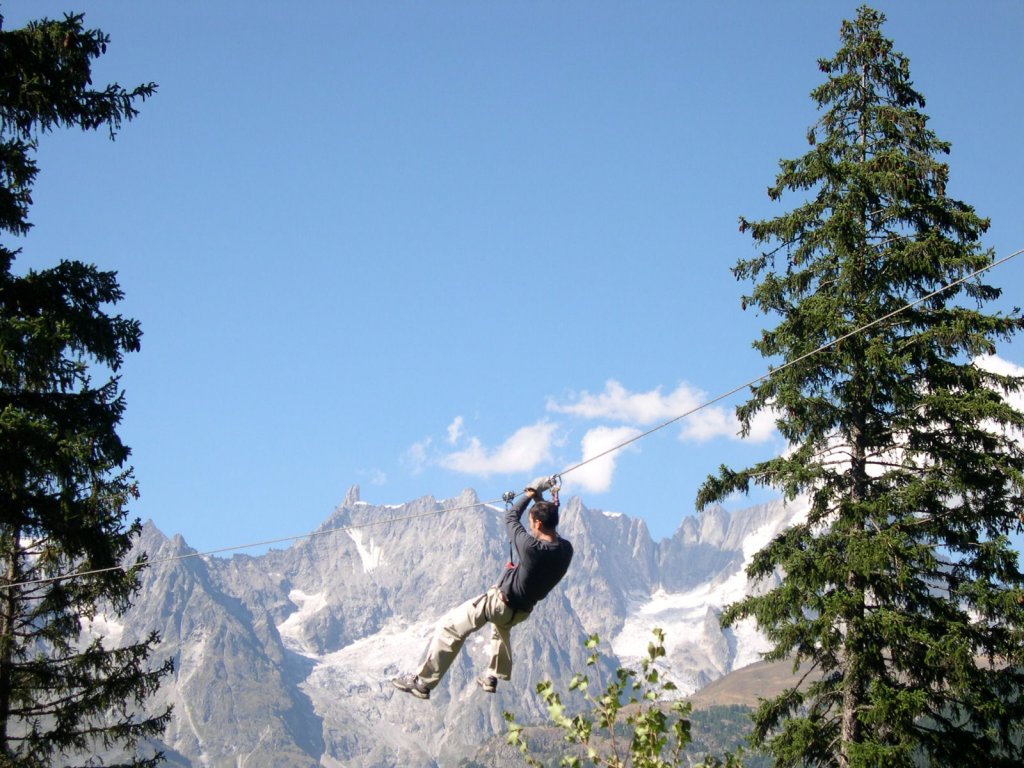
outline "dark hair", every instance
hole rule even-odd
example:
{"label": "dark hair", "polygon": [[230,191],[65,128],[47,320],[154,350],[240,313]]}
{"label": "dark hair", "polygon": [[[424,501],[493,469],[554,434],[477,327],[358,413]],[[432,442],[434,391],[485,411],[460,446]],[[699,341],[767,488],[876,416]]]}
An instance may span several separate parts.
{"label": "dark hair", "polygon": [[541,523],[542,528],[553,531],[557,526],[559,522],[559,509],[558,505],[548,501],[541,500],[534,503],[530,510],[531,519],[535,519]]}

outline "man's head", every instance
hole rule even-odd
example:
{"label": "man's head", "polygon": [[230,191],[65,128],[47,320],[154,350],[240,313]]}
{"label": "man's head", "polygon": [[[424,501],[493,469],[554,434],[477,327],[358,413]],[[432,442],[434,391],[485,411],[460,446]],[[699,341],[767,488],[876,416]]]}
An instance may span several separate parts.
{"label": "man's head", "polygon": [[534,503],[530,509],[530,517],[540,525],[541,530],[547,533],[554,533],[559,521],[559,511],[558,506],[551,502],[542,500]]}

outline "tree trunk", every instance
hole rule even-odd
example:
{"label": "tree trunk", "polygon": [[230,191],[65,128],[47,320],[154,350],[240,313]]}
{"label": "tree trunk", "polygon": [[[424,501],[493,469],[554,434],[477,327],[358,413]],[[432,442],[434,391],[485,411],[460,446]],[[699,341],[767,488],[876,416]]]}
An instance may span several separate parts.
{"label": "tree trunk", "polygon": [[18,587],[8,586],[17,583],[20,572],[18,566],[20,532],[16,527],[4,533],[0,555],[5,562],[4,584],[0,598],[0,757],[8,755],[8,727],[11,709],[12,691],[12,668],[15,644],[15,623],[17,615]]}
{"label": "tree trunk", "polygon": [[[863,578],[853,567],[847,573],[845,585],[849,595],[857,601],[849,607],[845,616],[844,667],[839,758],[840,768],[847,768],[850,764],[850,746],[861,741],[862,729],[857,715],[864,703],[867,686],[860,650],[861,646],[861,635],[866,607],[866,598]],[[853,509],[857,511],[859,502],[865,499],[867,491],[866,450],[864,445],[865,423],[864,408],[857,409],[851,434],[851,468],[852,484],[850,496]],[[866,375],[862,369],[863,355],[857,355],[852,379],[864,383]],[[864,521],[860,524],[866,526],[868,522]]]}

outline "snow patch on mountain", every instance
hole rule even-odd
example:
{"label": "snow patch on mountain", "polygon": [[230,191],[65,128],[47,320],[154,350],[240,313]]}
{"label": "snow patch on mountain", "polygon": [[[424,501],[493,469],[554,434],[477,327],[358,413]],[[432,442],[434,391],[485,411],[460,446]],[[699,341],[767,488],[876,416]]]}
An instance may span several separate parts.
{"label": "snow patch on mountain", "polygon": [[283,622],[277,625],[277,630],[286,648],[307,658],[315,658],[315,654],[303,636],[303,626],[306,621],[320,611],[327,607],[326,593],[322,592],[311,595],[297,589],[289,591],[289,599],[298,606],[297,610],[289,615]]}
{"label": "snow patch on mountain", "polygon": [[737,670],[762,660],[763,654],[770,650],[771,645],[763,633],[758,630],[756,622],[752,619],[743,619],[733,624],[730,630],[734,640],[735,654],[732,659],[731,670]]}
{"label": "snow patch on mountain", "polygon": [[[613,652],[627,665],[635,667],[639,660],[646,657],[648,645],[652,640],[655,627],[661,629],[665,635],[664,643],[670,666],[681,667],[673,679],[679,689],[678,694],[684,696],[695,692],[701,685],[700,675],[689,675],[683,670],[712,668],[721,669],[727,667],[728,655],[720,652],[721,632],[708,631],[708,614],[723,603],[719,592],[705,583],[692,590],[672,594],[660,588],[643,604],[635,608],[612,643]],[[681,665],[672,662],[683,656],[688,663]]]}
{"label": "snow patch on mountain", "polygon": [[392,618],[377,632],[356,641],[336,651],[315,658],[317,662],[306,683],[312,688],[353,695],[381,689],[390,678],[399,673],[413,670],[402,668],[398,664],[411,664],[420,660],[436,621],[435,617],[410,623],[400,618]]}
{"label": "snow patch on mountain", "polygon": [[[806,518],[808,504],[804,499],[783,506],[787,514],[772,515],[762,524],[743,536],[740,545],[744,561],[734,572],[714,574],[690,590],[670,591],[660,586],[648,598],[632,602],[621,630],[612,640],[612,650],[628,665],[635,665],[645,656],[655,628],[664,631],[667,665],[676,672],[673,680],[679,688],[679,695],[689,695],[718,676],[758,660],[770,645],[751,619],[738,622],[728,630],[720,628],[719,617],[723,608],[742,599],[751,592],[751,586],[745,572],[756,553],[795,520]],[[711,534],[717,540],[726,538],[725,520],[718,520],[703,534]]]}
{"label": "snow patch on mountain", "polygon": [[102,612],[91,619],[81,619],[80,624],[83,634],[91,638],[104,638],[106,647],[111,648],[120,646],[125,626]]}
{"label": "snow patch on mountain", "polygon": [[362,562],[364,573],[369,573],[385,562],[382,557],[382,549],[371,539],[364,543],[362,532],[358,530],[349,530],[349,535],[355,544],[358,553]]}

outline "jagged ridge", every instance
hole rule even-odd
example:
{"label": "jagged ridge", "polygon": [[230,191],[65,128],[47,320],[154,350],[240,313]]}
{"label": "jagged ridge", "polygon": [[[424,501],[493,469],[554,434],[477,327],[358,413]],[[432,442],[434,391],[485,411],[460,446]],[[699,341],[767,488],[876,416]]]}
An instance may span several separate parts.
{"label": "jagged ridge", "polygon": [[[674,537],[655,543],[642,520],[586,508],[578,497],[564,504],[561,529],[578,553],[567,578],[513,635],[514,679],[490,697],[472,683],[486,659],[487,632],[473,636],[445,682],[427,703],[396,692],[387,681],[396,673],[416,667],[434,622],[447,608],[493,584],[508,554],[500,510],[486,506],[445,514],[443,510],[479,503],[473,490],[443,502],[427,496],[396,508],[368,504],[354,486],[317,535],[294,546],[253,557],[191,558],[157,565],[145,572],[138,600],[119,625],[109,624],[128,641],[157,629],[164,636],[159,654],[176,658],[176,673],[158,695],[176,706],[163,746],[175,766],[247,765],[280,768],[355,766],[426,768],[471,758],[490,737],[504,730],[502,711],[513,710],[521,722],[543,719],[534,684],[545,677],[564,683],[585,665],[584,641],[592,632],[601,635],[609,669],[643,653],[654,625],[664,628],[668,641],[667,671],[685,695],[756,659],[763,640],[750,626],[723,633],[717,623],[719,609],[748,590],[742,563],[802,511],[777,502],[730,513],[719,506],[683,520]],[[155,561],[190,551],[181,536],[169,539],[150,522],[136,545]],[[380,521],[434,511],[438,512],[391,525]]]}

